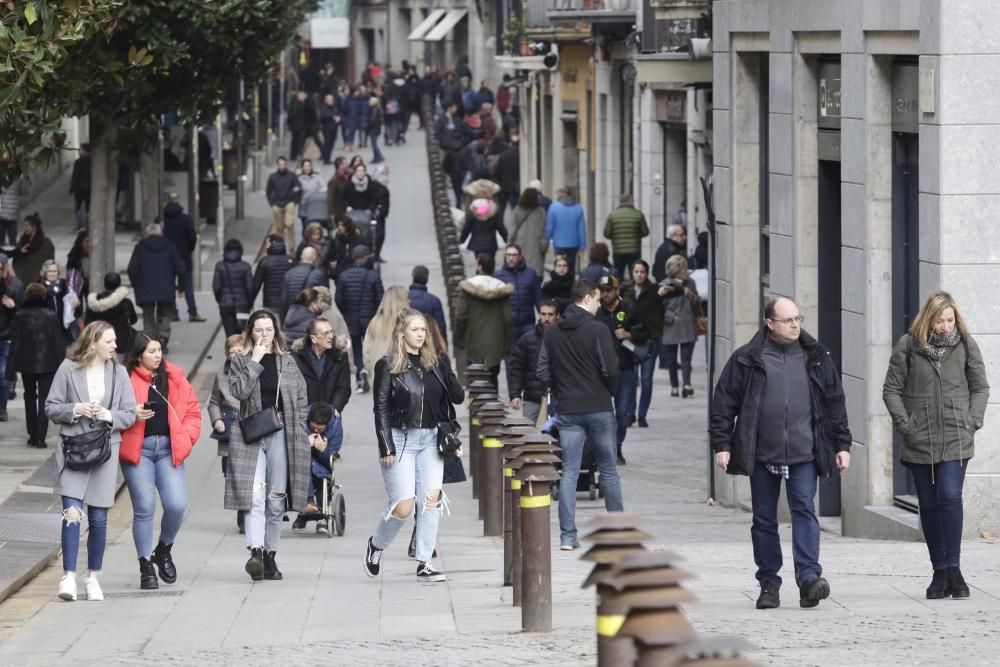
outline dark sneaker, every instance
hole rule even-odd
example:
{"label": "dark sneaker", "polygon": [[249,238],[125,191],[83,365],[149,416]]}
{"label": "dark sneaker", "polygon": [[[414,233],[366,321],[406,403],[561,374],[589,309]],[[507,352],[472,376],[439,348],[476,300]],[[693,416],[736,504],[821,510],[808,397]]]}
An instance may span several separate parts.
{"label": "dark sneaker", "polygon": [[926,599],[942,599],[948,597],[950,594],[947,569],[934,569],[932,581],[926,590]]}
{"label": "dark sneaker", "polygon": [[0,410],[0,422],[6,422],[9,420],[7,411],[5,410]]}
{"label": "dark sneaker", "polygon": [[779,587],[773,583],[768,581],[761,582],[761,591],[756,603],[756,609],[769,609],[778,608],[780,604]]}
{"label": "dark sneaker", "polygon": [[969,587],[966,583],[959,567],[949,567],[947,570],[947,585],[948,591],[953,599],[966,599],[970,597],[970,591]]}
{"label": "dark sneaker", "polygon": [[145,558],[139,557],[140,581],[140,588],[143,590],[154,590],[159,588],[156,572],[153,563]]}
{"label": "dark sneaker", "polygon": [[245,569],[253,581],[261,581],[264,579],[263,570],[263,551],[261,547],[252,548],[250,557],[245,565]]}
{"label": "dark sneaker", "polygon": [[373,538],[370,537],[367,544],[366,554],[364,563],[366,574],[370,577],[374,578],[379,576],[380,572],[380,562],[382,554],[382,550],[374,547],[373,542]]}
{"label": "dark sneaker", "polygon": [[325,535],[329,535],[329,530],[328,525],[326,520],[318,520],[314,531],[318,534]]}
{"label": "dark sneaker", "polygon": [[641,428],[647,428],[650,426],[649,425],[645,417],[639,417],[638,420],[638,426]]}
{"label": "dark sneaker", "polygon": [[195,314],[196,315],[191,315],[189,318],[189,322],[196,323],[205,322],[206,318],[202,316]]}
{"label": "dark sneaker", "polygon": [[245,534],[245,530],[244,511],[238,509],[237,514],[237,525],[239,534]]}
{"label": "dark sneaker", "polygon": [[362,388],[360,393],[365,393],[369,392],[370,388],[369,379],[369,374],[367,370],[363,369],[361,372],[361,380]]}
{"label": "dark sneaker", "polygon": [[820,601],[829,597],[830,593],[830,587],[828,582],[825,578],[820,577],[804,582],[800,587],[800,607],[805,608],[809,608],[816,607]]}
{"label": "dark sneaker", "polygon": [[306,528],[307,522],[301,513],[295,520],[292,525],[292,530],[302,530]]}
{"label": "dark sneaker", "polygon": [[617,464],[620,465],[625,465],[628,463],[620,450],[617,454]]}
{"label": "dark sneaker", "polygon": [[628,419],[628,425],[629,427],[633,426],[636,422],[636,416],[634,415],[630,415]]}
{"label": "dark sneaker", "polygon": [[560,550],[565,551],[570,551],[578,549],[580,545],[578,541],[575,541],[571,543],[562,543],[560,546]]}
{"label": "dark sneaker", "polygon": [[426,562],[419,562],[417,570],[417,578],[418,582],[422,582],[429,583],[446,581],[446,576],[445,574],[434,569],[430,563]]}

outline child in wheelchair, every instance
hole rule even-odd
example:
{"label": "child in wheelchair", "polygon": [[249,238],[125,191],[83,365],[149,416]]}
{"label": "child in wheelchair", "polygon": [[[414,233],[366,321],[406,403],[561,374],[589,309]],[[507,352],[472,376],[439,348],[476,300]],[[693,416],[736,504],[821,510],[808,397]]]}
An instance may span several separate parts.
{"label": "child in wheelchair", "polygon": [[329,534],[330,527],[328,521],[332,519],[336,520],[337,498],[339,486],[334,483],[334,462],[340,458],[339,452],[343,443],[343,429],[341,421],[330,404],[318,401],[310,407],[306,426],[311,456],[311,472],[305,511],[300,513],[293,524],[293,530],[303,530],[309,521],[317,520],[316,533]]}

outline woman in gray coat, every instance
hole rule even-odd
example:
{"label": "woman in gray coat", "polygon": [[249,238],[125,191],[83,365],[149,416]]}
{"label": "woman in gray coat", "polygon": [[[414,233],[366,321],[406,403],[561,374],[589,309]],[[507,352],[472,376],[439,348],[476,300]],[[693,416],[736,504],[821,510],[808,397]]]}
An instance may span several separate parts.
{"label": "woman in gray coat", "polygon": [[[698,336],[695,318],[695,310],[700,300],[695,282],[689,277],[687,260],[682,255],[676,255],[669,258],[666,263],[667,285],[675,287],[683,287],[683,294],[666,298],[664,302],[664,332],[663,337],[664,353],[670,377],[671,387],[671,396],[675,397],[681,394],[684,399],[694,395],[691,383],[692,360],[693,352]],[[683,382],[682,392],[679,392],[678,363],[677,358],[678,349],[680,353],[680,366]]]}
{"label": "woman in gray coat", "polygon": [[972,338],[952,296],[946,292],[938,291],[930,294],[907,334],[901,337],[893,350],[883,388],[883,400],[892,418],[894,427],[904,438],[901,461],[912,473],[917,492],[921,524],[933,569],[933,579],[926,591],[927,599],[968,598],[971,592],[960,570],[961,541],[963,530],[963,489],[968,460],[974,455],[974,433],[982,427],[989,394],[985,365],[978,345]]}
{"label": "woman in gray coat", "polygon": [[518,204],[512,211],[511,231],[507,240],[508,245],[517,243],[522,249],[522,254],[526,265],[534,270],[540,276],[544,276],[544,262],[549,245],[545,232],[546,212],[539,202],[539,192],[534,188],[526,188],[521,195]]}
{"label": "woman in gray coat", "polygon": [[45,415],[60,426],[60,439],[94,430],[96,421],[105,421],[111,425],[111,454],[107,462],[86,470],[73,470],[66,466],[61,445],[55,451],[55,463],[58,473],[54,493],[62,496],[63,514],[61,539],[64,573],[59,584],[59,598],[70,602],[77,599],[76,570],[84,503],[87,507],[88,529],[88,574],[84,581],[88,600],[104,600],[98,579],[102,566],[107,534],[107,510],[114,504],[121,437],[121,431],[130,427],[136,419],[136,402],[127,372],[116,360],[116,338],[114,328],[106,321],[94,321],[83,330],[67,358],[58,368],[45,404]]}
{"label": "woman in gray coat", "polygon": [[[225,507],[232,510],[245,510],[246,544],[252,554],[244,567],[253,580],[280,580],[282,575],[275,562],[285,510],[304,511],[307,497],[311,457],[305,427],[307,415],[307,399],[306,384],[294,360],[290,357],[276,317],[270,310],[258,310],[250,316],[244,336],[242,352],[231,359],[228,382],[231,394],[240,403],[239,420],[233,424],[228,453],[229,473],[226,478]],[[277,407],[283,428],[255,442],[246,442],[240,422],[262,411]]]}

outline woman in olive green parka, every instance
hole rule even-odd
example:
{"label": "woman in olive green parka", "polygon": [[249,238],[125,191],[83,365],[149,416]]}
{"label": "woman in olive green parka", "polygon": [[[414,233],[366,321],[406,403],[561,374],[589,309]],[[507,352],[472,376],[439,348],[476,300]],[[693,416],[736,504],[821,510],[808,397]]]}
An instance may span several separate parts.
{"label": "woman in olive green parka", "polygon": [[960,553],[963,524],[962,493],[968,460],[974,455],[974,433],[982,427],[989,393],[985,365],[978,345],[972,338],[952,296],[945,291],[931,293],[907,334],[901,337],[893,350],[883,388],[883,400],[892,418],[894,427],[904,438],[900,461],[912,472],[917,491],[921,524],[934,571],[932,582],[925,593],[928,599],[969,597],[969,589],[960,570]]}

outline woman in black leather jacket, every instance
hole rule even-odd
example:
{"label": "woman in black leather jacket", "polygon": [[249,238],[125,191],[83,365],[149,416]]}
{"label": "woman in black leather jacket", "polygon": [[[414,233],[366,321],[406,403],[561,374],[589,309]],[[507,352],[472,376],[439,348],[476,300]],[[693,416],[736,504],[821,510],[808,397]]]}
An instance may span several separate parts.
{"label": "woman in black leather jacket", "polygon": [[420,312],[409,308],[403,310],[396,320],[389,354],[376,363],[374,375],[375,426],[382,472],[389,498],[384,512],[367,544],[364,569],[370,578],[379,576],[382,551],[390,544],[415,508],[416,499],[420,498],[423,504],[417,515],[416,552],[418,582],[437,582],[446,580],[445,574],[435,570],[431,564],[441,512],[447,509],[447,496],[442,492],[443,460],[437,448],[438,423],[448,420],[449,402],[458,404],[464,401],[464,392],[455,375],[446,356],[437,353],[428,335],[426,320]]}

